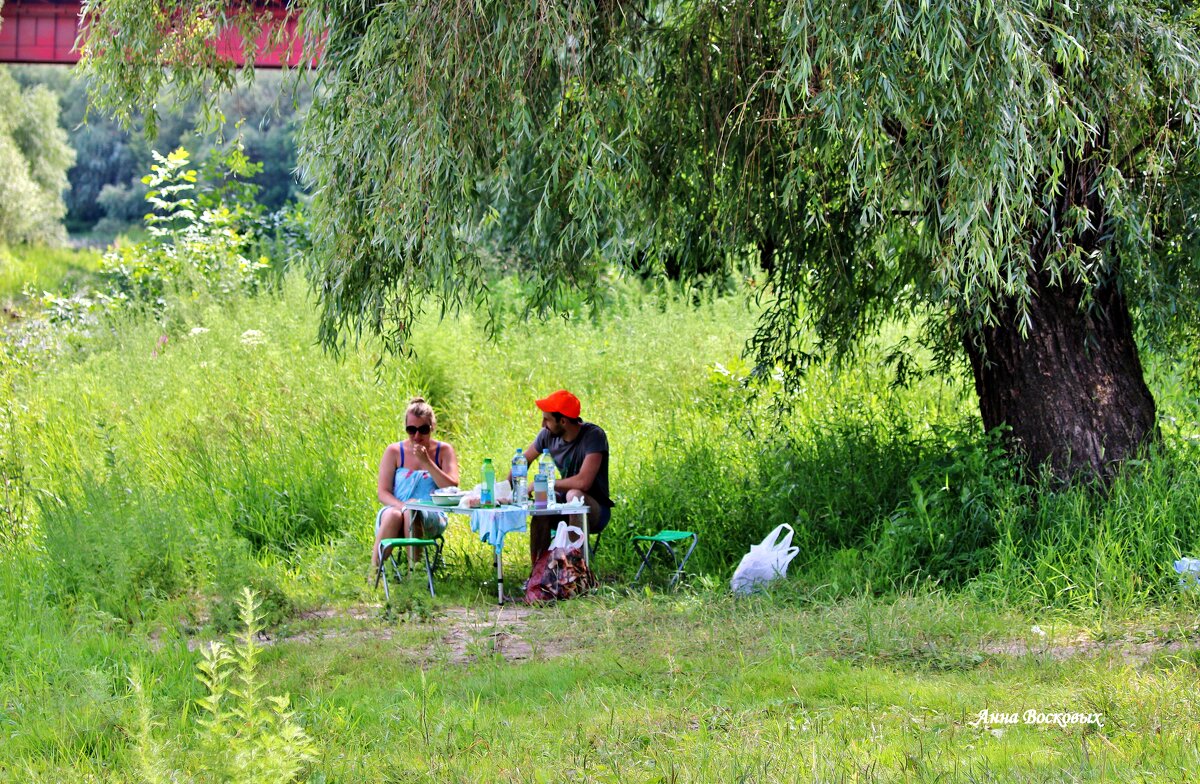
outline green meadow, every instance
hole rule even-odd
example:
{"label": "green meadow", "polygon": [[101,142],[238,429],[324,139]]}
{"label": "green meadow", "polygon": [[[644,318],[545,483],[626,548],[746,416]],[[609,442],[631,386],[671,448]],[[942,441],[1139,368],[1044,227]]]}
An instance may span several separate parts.
{"label": "green meadow", "polygon": [[[1171,561],[1200,550],[1200,403],[1186,382],[1187,353],[1147,360],[1162,424],[1162,447],[1129,467],[1106,494],[1023,474],[980,429],[967,374],[895,388],[884,350],[911,326],[897,323],[851,366],[816,368],[787,408],[775,407],[770,388],[748,403],[741,350],[756,320],[744,280],[703,292],[613,277],[600,307],[583,303],[548,322],[525,321],[514,309],[492,324],[476,311],[426,318],[415,330],[410,357],[385,356],[372,340],[350,341],[336,357],[316,345],[316,310],[301,274],[281,272],[253,293],[181,297],[160,313],[129,310],[33,341],[14,323],[0,363],[0,781],[621,782],[1184,781],[1196,768],[1197,595],[1179,589]],[[460,520],[452,522],[434,599],[415,575],[386,604],[368,577],[378,462],[386,443],[400,439],[407,400],[420,393],[436,407],[439,437],[456,445],[467,484],[487,456],[501,462],[532,439],[541,418],[532,401],[559,386],[571,389],[609,434],[616,509],[593,562],[602,584],[591,596],[550,607],[497,606],[490,553]],[[779,523],[792,524],[800,551],[787,579],[752,597],[731,597],[728,582],[742,554]],[[698,531],[701,541],[679,590],[666,589],[667,562],[630,589],[637,562],[628,537],[669,527]],[[97,266],[91,253],[4,266],[2,297],[15,298],[26,286],[67,293]],[[503,553],[511,588],[529,571],[525,535],[512,534]],[[517,282],[499,279],[492,296],[515,302]]]}
{"label": "green meadow", "polygon": [[12,248],[0,244],[0,302],[11,303],[18,299],[27,289],[35,295],[47,290],[69,290],[88,281],[97,270],[101,253],[93,251],[78,251],[40,246],[20,246]]}

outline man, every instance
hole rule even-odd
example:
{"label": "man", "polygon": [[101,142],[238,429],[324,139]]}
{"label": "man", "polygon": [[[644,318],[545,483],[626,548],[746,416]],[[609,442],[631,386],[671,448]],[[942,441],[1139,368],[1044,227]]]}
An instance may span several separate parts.
{"label": "man", "polygon": [[[583,499],[588,508],[589,532],[598,533],[607,525],[613,504],[609,494],[609,447],[604,429],[580,419],[581,407],[579,399],[567,390],[559,390],[535,402],[542,413],[542,428],[524,454],[530,466],[530,480],[535,473],[536,460],[543,450],[549,450],[557,468],[556,501]],[[530,546],[531,562],[536,563],[537,559],[550,545],[552,518],[537,517],[530,529]]]}

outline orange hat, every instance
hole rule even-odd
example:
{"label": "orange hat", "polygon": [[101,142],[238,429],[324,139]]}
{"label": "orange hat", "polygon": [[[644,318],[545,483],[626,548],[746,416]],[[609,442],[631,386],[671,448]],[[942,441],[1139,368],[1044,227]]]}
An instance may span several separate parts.
{"label": "orange hat", "polygon": [[546,397],[536,401],[537,408],[547,413],[557,413],[572,419],[578,419],[580,415],[581,405],[578,398],[567,390],[557,390]]}

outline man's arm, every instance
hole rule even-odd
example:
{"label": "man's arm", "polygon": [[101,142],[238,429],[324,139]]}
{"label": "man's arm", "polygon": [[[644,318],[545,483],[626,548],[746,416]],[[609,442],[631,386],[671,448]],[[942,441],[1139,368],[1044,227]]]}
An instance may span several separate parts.
{"label": "man's arm", "polygon": [[578,473],[570,477],[560,479],[555,482],[555,488],[556,492],[560,491],[577,490],[584,493],[588,493],[600,469],[603,459],[603,453],[595,452],[586,455]]}

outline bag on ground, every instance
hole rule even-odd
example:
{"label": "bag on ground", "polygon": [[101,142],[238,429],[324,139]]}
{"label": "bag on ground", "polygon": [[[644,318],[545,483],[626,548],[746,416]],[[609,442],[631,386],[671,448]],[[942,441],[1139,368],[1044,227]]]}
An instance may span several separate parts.
{"label": "bag on ground", "polygon": [[531,603],[568,599],[587,591],[595,585],[595,578],[583,557],[582,548],[583,532],[581,528],[560,523],[548,550],[540,557],[534,566],[530,579],[526,586],[525,601]]}
{"label": "bag on ground", "polygon": [[799,548],[790,546],[794,532],[790,525],[780,524],[760,544],[752,545],[749,552],[744,556],[736,569],[731,582],[731,586],[734,593],[746,594],[758,589],[775,579],[786,575],[787,569],[791,561],[799,552]]}

